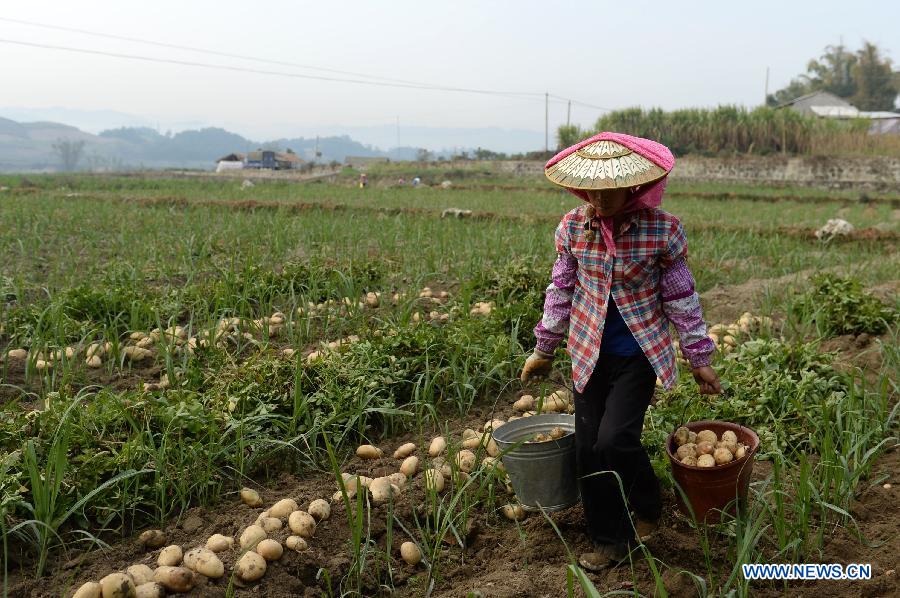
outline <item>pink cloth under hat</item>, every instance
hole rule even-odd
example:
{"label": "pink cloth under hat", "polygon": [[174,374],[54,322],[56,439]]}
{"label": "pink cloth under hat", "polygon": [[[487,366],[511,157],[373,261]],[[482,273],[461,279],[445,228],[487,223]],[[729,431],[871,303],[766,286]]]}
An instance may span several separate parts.
{"label": "pink cloth under hat", "polygon": [[[669,149],[656,141],[614,132],[602,132],[561,151],[548,161],[545,167],[545,171],[579,150],[598,141],[612,141],[645,158],[665,171],[665,175],[649,184],[637,186],[620,214],[623,214],[649,208],[655,208],[661,205],[668,174],[674,166],[675,158]],[[613,230],[614,225],[613,217],[599,217],[602,236],[608,252],[614,256],[616,251]],[[563,185],[565,189],[585,201],[588,201],[587,189],[570,187]]]}

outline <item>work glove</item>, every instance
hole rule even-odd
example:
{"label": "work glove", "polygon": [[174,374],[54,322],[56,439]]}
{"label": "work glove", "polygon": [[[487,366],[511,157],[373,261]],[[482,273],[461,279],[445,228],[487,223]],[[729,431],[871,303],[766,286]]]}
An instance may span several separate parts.
{"label": "work glove", "polygon": [[535,349],[532,355],[528,357],[523,367],[520,377],[521,383],[526,383],[534,378],[547,376],[551,371],[553,360],[553,355]]}

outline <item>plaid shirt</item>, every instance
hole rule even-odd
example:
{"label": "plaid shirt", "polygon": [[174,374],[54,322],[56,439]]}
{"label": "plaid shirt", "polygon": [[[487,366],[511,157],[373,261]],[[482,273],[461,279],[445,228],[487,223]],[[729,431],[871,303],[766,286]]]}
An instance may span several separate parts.
{"label": "plaid shirt", "polygon": [[[555,236],[558,259],[554,271],[554,281],[548,288],[544,317],[535,330],[540,351],[552,353],[568,323],[568,350],[571,356],[575,389],[583,391],[597,363],[609,299],[611,294],[626,324],[666,388],[671,388],[676,382],[676,361],[668,323],[673,322],[682,338],[682,350],[693,366],[708,365],[714,345],[707,335],[693,281],[686,266],[687,242],[681,222],[674,216],[658,209],[647,209],[627,214],[616,233],[616,256],[607,255],[600,233],[589,234],[585,227],[587,203],[566,213],[556,230]],[[676,282],[662,280],[671,273]],[[556,309],[557,315],[548,317]]]}

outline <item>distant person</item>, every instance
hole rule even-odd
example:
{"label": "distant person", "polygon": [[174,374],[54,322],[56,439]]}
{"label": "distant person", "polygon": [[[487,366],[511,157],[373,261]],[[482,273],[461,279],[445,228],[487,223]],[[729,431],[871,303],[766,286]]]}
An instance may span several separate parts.
{"label": "distant person", "polygon": [[368,184],[367,174],[366,173],[362,173],[360,174],[359,183],[359,188],[362,189],[366,188]]}
{"label": "distant person", "polygon": [[412,179],[412,185],[413,187],[417,187],[420,183],[420,177],[417,176]]}
{"label": "distant person", "polygon": [[[622,562],[657,528],[662,509],[660,486],[641,440],[644,419],[658,380],[667,389],[676,384],[676,356],[670,332],[670,323],[678,333],[682,354],[689,363],[701,394],[721,394],[721,384],[710,363],[715,346],[707,331],[693,277],[687,265],[687,237],[678,218],[660,209],[667,176],[675,162],[669,149],[654,141],[615,133],[600,133],[560,152],[547,163],[544,174],[585,202],[564,215],[554,234],[557,257],[545,298],[543,317],[534,330],[537,342],[521,373],[522,383],[550,372],[556,348],[567,335],[574,387],[576,460],[588,535],[595,548],[579,557],[579,565],[593,572]],[[622,496],[614,471],[620,476],[626,500]],[[628,512],[634,512],[634,526]]]}
{"label": "distant person", "polygon": [[405,186],[406,183],[405,178],[401,177],[397,180],[399,186]]}

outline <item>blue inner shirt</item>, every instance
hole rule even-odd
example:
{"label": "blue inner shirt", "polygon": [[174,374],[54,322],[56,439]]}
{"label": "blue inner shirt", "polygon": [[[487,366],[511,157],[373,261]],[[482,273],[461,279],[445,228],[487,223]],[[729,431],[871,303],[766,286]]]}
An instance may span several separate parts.
{"label": "blue inner shirt", "polygon": [[639,345],[628,328],[613,299],[612,295],[610,295],[605,323],[600,348],[600,353],[624,356],[639,355],[642,351]]}

